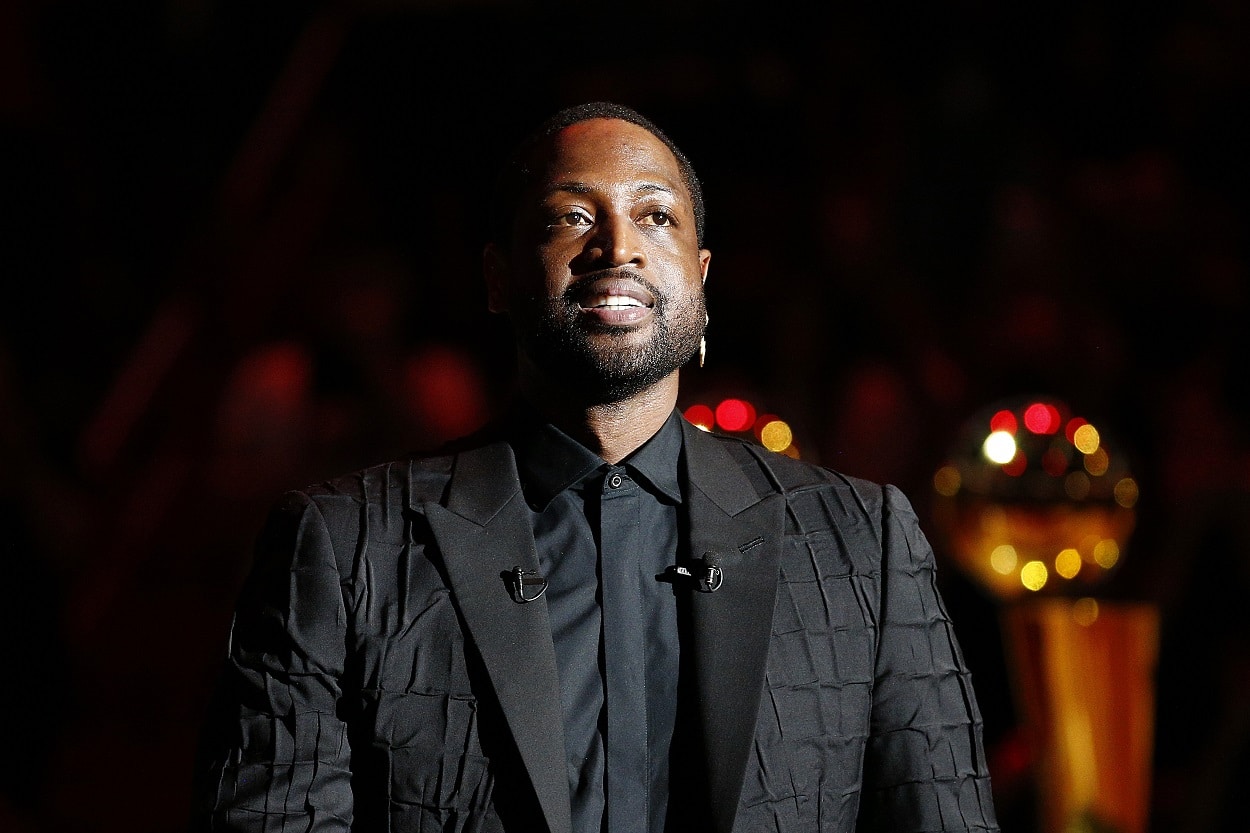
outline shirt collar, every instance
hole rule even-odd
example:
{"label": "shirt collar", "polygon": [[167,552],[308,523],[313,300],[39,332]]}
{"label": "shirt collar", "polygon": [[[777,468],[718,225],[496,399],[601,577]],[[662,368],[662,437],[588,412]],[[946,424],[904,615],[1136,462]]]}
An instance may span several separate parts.
{"label": "shirt collar", "polygon": [[[516,415],[511,441],[516,457],[521,484],[528,503],[538,510],[544,509],[554,497],[598,470],[610,467],[603,459],[553,425],[536,418],[532,413]],[[679,462],[684,448],[679,413],[675,410],[656,433],[621,463],[653,489],[676,503],[682,500],[679,475]]]}
{"label": "shirt collar", "polygon": [[679,472],[680,460],[683,450],[683,438],[678,411],[674,410],[662,426],[650,439],[623,461],[624,465],[636,473],[653,488],[677,503],[682,502]]}

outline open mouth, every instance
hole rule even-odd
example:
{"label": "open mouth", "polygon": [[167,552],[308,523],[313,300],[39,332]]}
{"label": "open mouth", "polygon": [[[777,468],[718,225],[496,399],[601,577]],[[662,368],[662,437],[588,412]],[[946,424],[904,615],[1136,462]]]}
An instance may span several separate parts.
{"label": "open mouth", "polygon": [[656,296],[636,280],[611,275],[591,281],[574,294],[581,313],[601,323],[612,325],[624,325],[635,324],[652,315],[656,302]]}
{"label": "open mouth", "polygon": [[646,308],[651,306],[640,299],[629,295],[611,294],[606,294],[593,297],[579,305],[584,309],[596,308],[607,309]]}
{"label": "open mouth", "polygon": [[652,308],[655,304],[655,296],[638,282],[629,278],[610,276],[591,281],[579,288],[576,294],[578,305],[583,309],[609,308],[614,309],[641,308]]}

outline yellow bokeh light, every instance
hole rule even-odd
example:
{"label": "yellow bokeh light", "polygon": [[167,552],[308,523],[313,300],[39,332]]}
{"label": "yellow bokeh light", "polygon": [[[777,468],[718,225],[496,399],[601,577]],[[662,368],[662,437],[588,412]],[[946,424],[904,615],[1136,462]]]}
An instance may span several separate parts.
{"label": "yellow bokeh light", "polygon": [[1027,589],[1035,592],[1041,590],[1048,580],[1048,570],[1043,562],[1035,560],[1026,563],[1022,568],[1020,574],[1020,578],[1022,583]]}
{"label": "yellow bokeh light", "polygon": [[1098,450],[1100,445],[1100,435],[1093,425],[1087,423],[1077,428],[1073,435],[1073,443],[1078,450],[1085,454],[1091,454]]}
{"label": "yellow bokeh light", "polygon": [[1078,551],[1073,548],[1065,548],[1057,555],[1055,563],[1055,569],[1058,574],[1066,579],[1072,579],[1078,574],[1081,568],[1082,560]]}
{"label": "yellow bokeh light", "polygon": [[1125,508],[1132,508],[1136,503],[1139,497],[1139,490],[1136,482],[1132,477],[1127,477],[1119,480],[1114,488],[1114,494],[1116,502],[1121,506]]}
{"label": "yellow bokeh light", "polygon": [[940,468],[935,474],[933,480],[934,490],[944,497],[952,497],[958,493],[962,484],[961,475],[955,466],[947,465]]}
{"label": "yellow bokeh light", "polygon": [[994,431],[988,435],[982,446],[983,453],[991,461],[998,464],[1005,464],[1010,462],[1015,456],[1017,449],[1014,437],[1006,431]]}
{"label": "yellow bokeh light", "polygon": [[1000,574],[1009,575],[1015,570],[1018,560],[1017,552],[1011,544],[1003,544],[994,548],[990,556],[991,567]]}
{"label": "yellow bokeh light", "polygon": [[781,453],[794,459],[800,459],[800,452],[797,446],[793,443],[781,450]]}
{"label": "yellow bokeh light", "polygon": [[760,430],[760,438],[763,445],[771,451],[782,452],[793,443],[793,432],[789,425],[781,420],[771,420]]}
{"label": "yellow bokeh light", "polygon": [[1083,627],[1087,627],[1093,624],[1097,619],[1099,615],[1099,608],[1098,603],[1095,599],[1088,597],[1083,597],[1074,602],[1072,608],[1072,615],[1074,620]]}
{"label": "yellow bokeh light", "polygon": [[1084,467],[1091,475],[1098,476],[1105,474],[1109,466],[1109,456],[1104,448],[1098,448],[1092,452],[1085,455],[1084,460]]}
{"label": "yellow bokeh light", "polygon": [[1094,547],[1094,559],[1100,566],[1106,569],[1110,569],[1118,562],[1120,555],[1119,547],[1115,540],[1111,539],[1101,539]]}

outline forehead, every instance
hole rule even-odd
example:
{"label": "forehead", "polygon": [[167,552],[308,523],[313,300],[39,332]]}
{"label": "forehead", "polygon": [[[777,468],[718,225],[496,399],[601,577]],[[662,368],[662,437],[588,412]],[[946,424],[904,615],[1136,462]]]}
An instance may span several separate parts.
{"label": "forehead", "polygon": [[567,179],[608,186],[617,183],[634,183],[646,181],[665,186],[688,198],[677,160],[667,146],[645,128],[623,120],[596,118],[574,124],[559,131],[537,147],[533,160],[537,181],[532,183],[544,189]]}

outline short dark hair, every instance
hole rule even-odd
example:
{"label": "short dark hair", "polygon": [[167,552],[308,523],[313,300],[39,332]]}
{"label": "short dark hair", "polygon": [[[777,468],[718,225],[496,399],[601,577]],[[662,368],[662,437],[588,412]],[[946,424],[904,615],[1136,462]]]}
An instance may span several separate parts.
{"label": "short dark hair", "polygon": [[677,162],[682,180],[689,194],[695,221],[697,245],[704,246],[705,210],[702,187],[689,159],[665,133],[651,121],[633,109],[613,102],[595,101],[564,108],[550,116],[522,140],[505,160],[497,178],[491,205],[490,235],[493,242],[504,247],[508,246],[519,198],[534,173],[530,165],[533,150],[548,138],[570,126],[593,119],[617,119],[642,127],[663,143],[673,154]]}

